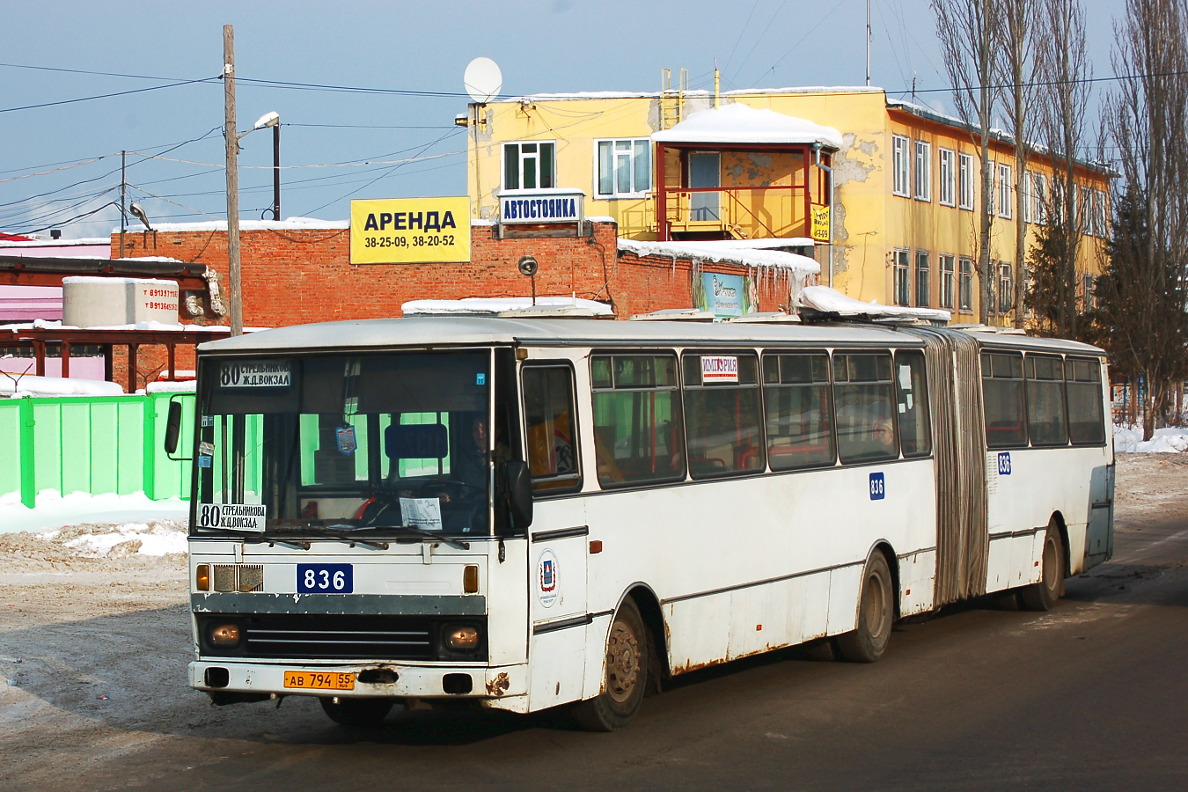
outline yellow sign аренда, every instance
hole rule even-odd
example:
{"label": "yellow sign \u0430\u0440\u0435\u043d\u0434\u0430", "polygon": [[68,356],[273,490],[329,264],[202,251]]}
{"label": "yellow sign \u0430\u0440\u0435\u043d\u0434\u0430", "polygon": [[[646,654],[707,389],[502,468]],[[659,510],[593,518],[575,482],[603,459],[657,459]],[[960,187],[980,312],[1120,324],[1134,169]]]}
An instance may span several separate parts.
{"label": "yellow sign \u0430\u0440\u0435\u043d\u0434\u0430", "polygon": [[382,264],[436,262],[466,262],[470,260],[470,243],[469,199],[465,197],[446,197],[352,201],[350,223],[350,263],[355,264]]}

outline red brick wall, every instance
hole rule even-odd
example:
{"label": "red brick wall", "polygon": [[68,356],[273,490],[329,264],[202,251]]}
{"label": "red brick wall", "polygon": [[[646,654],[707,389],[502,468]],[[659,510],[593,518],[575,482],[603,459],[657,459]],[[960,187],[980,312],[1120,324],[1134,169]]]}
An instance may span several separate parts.
{"label": "red brick wall", "polygon": [[[471,262],[382,265],[350,265],[348,229],[257,229],[241,231],[241,271],[244,325],[270,327],[329,320],[400,316],[402,303],[418,299],[458,299],[468,297],[529,297],[533,283],[516,269],[521,256],[531,255],[539,262],[536,295],[561,295],[613,302],[619,318],[661,309],[693,307],[694,264],[692,260],[618,253],[616,224],[593,223],[593,237],[545,236],[496,239],[494,226],[472,226]],[[228,293],[226,234],[221,230],[137,233],[126,238],[126,256],[165,256],[189,262],[201,262],[217,271],[224,300]],[[776,310],[787,301],[788,283],[780,276],[758,270],[760,310]],[[749,274],[742,266],[705,263],[699,269],[730,274]],[[226,324],[228,320],[209,316],[197,322]]]}

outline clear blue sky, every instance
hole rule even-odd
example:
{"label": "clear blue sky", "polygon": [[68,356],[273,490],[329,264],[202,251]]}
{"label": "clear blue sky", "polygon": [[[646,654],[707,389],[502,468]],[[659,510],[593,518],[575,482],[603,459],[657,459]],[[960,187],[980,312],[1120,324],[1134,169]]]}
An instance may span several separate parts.
{"label": "clear blue sky", "polygon": [[[656,91],[662,68],[688,69],[691,88],[711,89],[715,60],[722,73],[722,90],[810,85],[862,85],[865,80],[865,0],[665,0],[528,0],[407,2],[205,0],[199,3],[11,0],[3,5],[7,37],[0,62],[0,231],[23,233],[58,226],[65,237],[106,236],[119,222],[120,150],[128,151],[129,198],[144,206],[155,223],[225,219],[222,59],[222,25],[234,25],[239,131],[270,110],[281,115],[282,215],[346,220],[351,199],[465,194],[465,133],[452,122],[469,102],[461,83],[468,61],[480,55],[495,59],[503,71],[503,94],[601,90]],[[897,97],[947,87],[927,0],[873,0],[873,82]],[[264,129],[241,140],[241,218],[259,219],[272,203],[272,132]],[[1090,2],[1090,51],[1097,76],[1109,74],[1110,15],[1120,13],[1122,1]],[[947,93],[922,93],[918,97],[943,110],[952,104]]]}

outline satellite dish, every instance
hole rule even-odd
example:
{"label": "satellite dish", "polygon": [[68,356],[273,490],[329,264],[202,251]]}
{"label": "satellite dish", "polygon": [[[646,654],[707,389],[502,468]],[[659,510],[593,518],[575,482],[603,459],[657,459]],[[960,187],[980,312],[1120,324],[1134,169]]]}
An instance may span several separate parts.
{"label": "satellite dish", "polygon": [[464,84],[467,92],[475,103],[484,104],[499,94],[502,88],[502,74],[500,68],[492,59],[485,57],[479,57],[472,60],[468,65],[464,73]]}
{"label": "satellite dish", "polygon": [[518,269],[521,274],[529,277],[533,276],[538,272],[539,266],[537,260],[531,256],[523,256],[518,263]]}

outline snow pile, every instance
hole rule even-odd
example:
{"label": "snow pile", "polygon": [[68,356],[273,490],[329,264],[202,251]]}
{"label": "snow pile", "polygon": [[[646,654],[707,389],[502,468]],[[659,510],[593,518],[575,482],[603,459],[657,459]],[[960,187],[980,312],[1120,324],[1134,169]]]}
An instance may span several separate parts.
{"label": "snow pile", "polygon": [[1121,425],[1114,425],[1114,439],[1115,451],[1121,453],[1180,453],[1188,451],[1188,429],[1171,427],[1156,430],[1150,441],[1142,441],[1143,432],[1141,427],[1129,427]]}
{"label": "snow pile", "polygon": [[28,397],[97,396],[118,396],[124,394],[123,388],[115,383],[91,379],[44,377],[29,375],[6,377],[0,376],[0,398],[7,396]]}
{"label": "snow pile", "polygon": [[149,523],[133,522],[120,524],[68,526],[38,534],[43,540],[57,542],[76,551],[79,556],[89,558],[106,558],[138,555],[159,557],[187,553],[187,541],[184,520],[163,520]]}
{"label": "snow pile", "polygon": [[41,532],[77,525],[120,525],[127,523],[176,522],[183,525],[188,513],[188,503],[177,498],[158,501],[149,500],[142,492],[125,495],[109,494],[93,495],[81,492],[76,492],[63,496],[55,490],[44,490],[37,495],[35,508],[31,509],[22,504],[19,493],[0,494],[0,533],[24,531]]}

